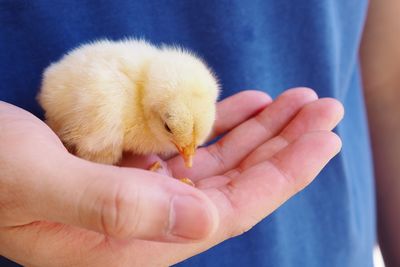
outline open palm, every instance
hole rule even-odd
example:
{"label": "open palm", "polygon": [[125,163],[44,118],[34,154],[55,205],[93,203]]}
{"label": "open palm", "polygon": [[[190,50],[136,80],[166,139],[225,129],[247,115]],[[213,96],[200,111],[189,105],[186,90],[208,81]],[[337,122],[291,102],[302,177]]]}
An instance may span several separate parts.
{"label": "open palm", "polygon": [[[83,186],[89,176],[90,187],[85,187],[83,199],[95,196],[108,189],[119,188],[109,201],[114,209],[97,211],[101,216],[91,217],[81,210],[96,210],[96,206],[80,208],[78,219],[73,219],[68,211],[73,204],[58,197],[51,206],[41,205],[46,211],[37,211],[19,221],[9,214],[9,223],[0,229],[0,253],[26,264],[45,266],[79,265],[108,266],[167,266],[197,254],[229,238],[245,232],[276,209],[285,201],[311,182],[322,168],[340,150],[340,139],[330,132],[343,116],[343,110],[340,104],[332,99],[318,99],[313,91],[303,88],[287,90],[273,102],[263,93],[251,91],[244,92],[220,102],[214,136],[225,135],[215,143],[197,150],[193,169],[185,169],[180,157],[174,157],[163,162],[165,169],[175,177],[188,177],[196,182],[196,189],[166,177],[164,172],[157,174],[137,169],[145,168],[158,157],[154,156],[141,158],[128,156],[121,162],[122,168],[91,163],[67,156],[62,166],[80,174],[70,176],[72,181],[63,188],[53,187],[52,195],[64,194],[81,178]],[[166,223],[159,217],[166,209],[158,197],[170,189],[197,194],[199,202],[207,202],[207,213],[201,217],[186,212],[183,220],[177,215],[180,231],[178,235],[160,237]],[[130,182],[141,178],[134,177],[128,178],[133,169],[138,174],[148,175],[148,179],[140,180],[140,185],[130,186]],[[193,211],[198,203],[189,197],[186,205],[193,205]],[[192,239],[198,241],[187,243]]]}

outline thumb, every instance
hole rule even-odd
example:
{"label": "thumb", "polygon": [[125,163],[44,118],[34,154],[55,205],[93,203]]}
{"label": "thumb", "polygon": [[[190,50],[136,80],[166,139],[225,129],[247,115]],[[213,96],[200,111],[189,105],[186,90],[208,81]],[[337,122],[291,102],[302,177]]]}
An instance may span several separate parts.
{"label": "thumb", "polygon": [[35,199],[34,211],[39,220],[46,220],[69,224],[99,232],[112,237],[120,239],[138,238],[150,240],[180,242],[203,239],[213,232],[218,222],[218,215],[215,207],[209,199],[200,191],[171,178],[147,171],[131,168],[123,168],[98,164],[82,160],[75,157],[70,157],[50,175],[43,179],[42,183]]}

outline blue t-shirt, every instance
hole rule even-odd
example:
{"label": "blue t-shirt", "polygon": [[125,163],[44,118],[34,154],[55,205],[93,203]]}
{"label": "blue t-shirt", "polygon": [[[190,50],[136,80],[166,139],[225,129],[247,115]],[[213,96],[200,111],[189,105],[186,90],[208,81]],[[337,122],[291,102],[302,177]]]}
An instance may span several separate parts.
{"label": "blue t-shirt", "polygon": [[244,89],[258,88],[275,97],[289,87],[307,86],[315,89],[320,96],[332,96],[343,102],[346,110],[345,118],[336,130],[343,140],[343,148],[340,154],[327,166],[313,183],[244,235],[227,241],[201,254],[183,262],[178,266],[338,266],[365,267],[372,266],[372,249],[375,242],[375,216],[373,180],[370,147],[358,63],[358,49],[367,7],[367,0],[350,1],[346,0],[325,1],[321,0],[293,1],[262,0],[256,1],[192,1],[144,0],[94,1],[0,0],[0,99],[15,104],[42,118],[42,113],[35,100],[43,69],[69,50],[84,42],[102,38],[118,39],[129,36],[142,37],[156,43],[175,43],[195,51],[205,59],[218,76],[223,86],[223,98]]}

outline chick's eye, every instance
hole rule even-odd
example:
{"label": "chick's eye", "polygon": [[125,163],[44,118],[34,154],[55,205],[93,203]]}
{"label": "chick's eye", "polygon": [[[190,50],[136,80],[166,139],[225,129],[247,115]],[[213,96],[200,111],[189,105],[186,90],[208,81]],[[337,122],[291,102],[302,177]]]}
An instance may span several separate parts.
{"label": "chick's eye", "polygon": [[169,132],[169,133],[173,133],[172,132],[170,128],[167,123],[164,123],[164,126],[165,130]]}

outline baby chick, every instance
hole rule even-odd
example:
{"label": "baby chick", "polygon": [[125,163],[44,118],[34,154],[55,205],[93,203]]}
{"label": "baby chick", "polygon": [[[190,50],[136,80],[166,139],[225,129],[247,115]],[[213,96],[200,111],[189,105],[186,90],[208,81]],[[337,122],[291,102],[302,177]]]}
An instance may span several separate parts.
{"label": "baby chick", "polygon": [[138,154],[169,154],[178,151],[182,156],[187,167],[191,167],[196,148],[204,142],[211,131],[215,117],[219,86],[214,75],[202,61],[191,53],[180,48],[167,46],[157,47],[142,40],[130,39],[116,42],[104,40],[82,45],[66,55],[58,62],[51,64],[44,72],[42,84],[38,99],[45,112],[46,121],[64,143],[67,148],[78,156],[91,161],[108,164],[115,164],[120,160],[124,151],[128,151]]}

